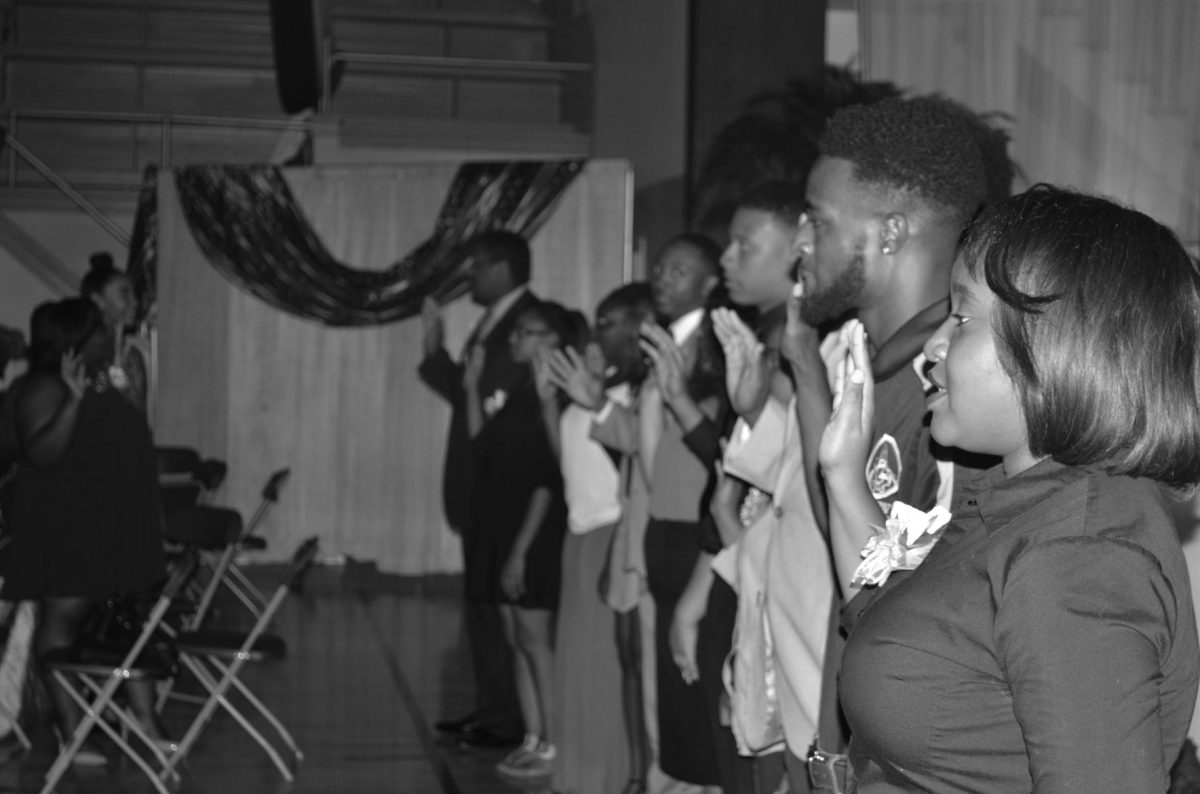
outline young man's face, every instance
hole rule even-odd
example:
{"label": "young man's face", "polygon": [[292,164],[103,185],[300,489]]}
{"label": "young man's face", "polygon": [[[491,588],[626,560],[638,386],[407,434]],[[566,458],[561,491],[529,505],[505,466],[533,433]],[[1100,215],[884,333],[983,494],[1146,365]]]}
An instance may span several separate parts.
{"label": "young man's face", "polygon": [[764,311],[772,308],[786,300],[792,284],[791,273],[797,229],[773,213],[762,209],[739,208],[730,223],[730,241],[722,255],[721,264],[731,300],[738,305],[755,307]]}
{"label": "young man's face", "polygon": [[638,343],[640,335],[640,325],[644,318],[639,312],[624,306],[612,306],[601,309],[597,315],[595,325],[595,340],[601,351],[608,366],[615,369],[618,375],[631,373],[639,365],[641,355]]}
{"label": "young man's face", "polygon": [[859,191],[852,183],[853,166],[848,160],[821,156],[809,174],[806,195],[808,209],[798,237],[801,257],[798,277],[805,287],[800,311],[809,324],[818,325],[837,319],[860,306],[866,285],[865,256],[869,226],[869,216],[864,209]]}
{"label": "young man's face", "polygon": [[483,306],[490,306],[514,287],[509,267],[505,260],[492,257],[484,250],[471,251],[472,260],[470,275],[471,297],[474,303]]}
{"label": "young man's face", "polygon": [[706,263],[698,250],[687,242],[675,242],[664,249],[653,264],[651,271],[651,283],[656,310],[669,321],[673,321],[695,309],[703,307],[709,294],[718,284],[719,278]]}

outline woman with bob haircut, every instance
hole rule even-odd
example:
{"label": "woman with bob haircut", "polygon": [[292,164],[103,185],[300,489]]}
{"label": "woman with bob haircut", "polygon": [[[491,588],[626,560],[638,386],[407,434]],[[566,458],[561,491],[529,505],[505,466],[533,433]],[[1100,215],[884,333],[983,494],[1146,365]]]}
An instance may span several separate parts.
{"label": "woman with bob haircut", "polygon": [[[1200,671],[1196,626],[1188,575],[1167,499],[1188,493],[1200,478],[1200,275],[1172,232],[1148,217],[1105,200],[1045,185],[991,206],[968,230],[952,271],[951,314],[927,342],[932,436],[942,445],[998,456],[1002,462],[956,503],[951,522],[916,570],[874,576],[846,609],[850,630],[841,673],[844,709],[851,727],[852,790],[860,792],[1162,792],[1189,727]],[[873,388],[864,335],[858,325],[836,389],[835,412],[822,439],[820,457],[832,499],[862,477],[873,412]],[[898,559],[923,542],[910,535],[892,549]]]}

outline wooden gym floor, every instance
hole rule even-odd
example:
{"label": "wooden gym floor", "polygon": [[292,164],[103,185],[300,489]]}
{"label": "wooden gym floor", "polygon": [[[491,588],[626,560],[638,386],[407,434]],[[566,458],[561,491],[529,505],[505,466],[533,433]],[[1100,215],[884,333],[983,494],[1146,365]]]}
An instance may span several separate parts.
{"label": "wooden gym floor", "polygon": [[[301,594],[293,594],[276,619],[275,630],[289,645],[285,660],[250,667],[242,677],[292,733],[305,755],[292,784],[285,783],[263,752],[230,717],[219,710],[188,759],[182,783],[172,789],[180,794],[380,794],[507,794],[544,791],[544,786],[511,784],[499,778],[491,767],[504,755],[502,751],[464,751],[439,738],[430,727],[439,717],[464,714],[470,706],[471,687],[461,626],[457,579],[436,577],[416,579],[381,575],[370,565],[351,562],[344,566],[316,566]],[[56,748],[50,731],[41,728],[34,734],[35,747],[29,754],[7,746],[0,756],[0,794],[38,792]],[[72,768],[56,789],[63,794],[141,794],[155,791],[136,766],[126,761],[109,768]],[[195,706],[171,702],[163,714],[169,727],[180,734]],[[222,602],[216,619],[223,625],[245,625],[249,616],[238,604]],[[248,569],[260,587],[273,586],[279,570],[266,567]]]}

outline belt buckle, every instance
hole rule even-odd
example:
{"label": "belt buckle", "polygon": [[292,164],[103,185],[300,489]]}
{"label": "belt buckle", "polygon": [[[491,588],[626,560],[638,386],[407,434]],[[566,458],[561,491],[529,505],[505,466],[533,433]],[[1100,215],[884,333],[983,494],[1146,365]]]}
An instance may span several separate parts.
{"label": "belt buckle", "polygon": [[832,794],[845,794],[848,760],[847,755],[828,753],[820,749],[815,743],[810,747],[806,760],[806,765],[810,782],[815,790]]}

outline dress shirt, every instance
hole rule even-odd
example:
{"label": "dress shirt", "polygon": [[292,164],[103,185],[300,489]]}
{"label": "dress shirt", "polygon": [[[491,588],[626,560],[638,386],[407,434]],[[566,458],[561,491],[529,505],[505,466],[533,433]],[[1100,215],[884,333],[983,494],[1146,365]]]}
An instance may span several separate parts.
{"label": "dress shirt", "polygon": [[995,469],[960,503],[954,521],[921,567],[855,599],[869,601],[849,634],[842,667],[843,705],[852,730],[850,754],[859,792],[1162,792],[1188,729],[1200,670],[1195,619],[1184,558],[1161,488],[1151,480],[1108,475],[1094,467],[1069,467],[1048,459],[1007,480]]}
{"label": "dress shirt", "polygon": [[486,308],[472,332],[470,338],[475,341],[479,341],[487,337],[495,325],[508,311],[528,290],[528,286],[523,284],[508,292]]}
{"label": "dress shirt", "polygon": [[686,313],[669,324],[669,331],[676,344],[681,345],[698,329],[703,319],[705,310],[701,308],[697,308]]}

